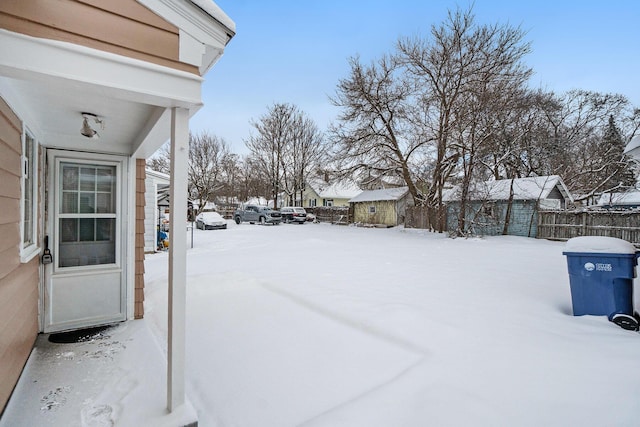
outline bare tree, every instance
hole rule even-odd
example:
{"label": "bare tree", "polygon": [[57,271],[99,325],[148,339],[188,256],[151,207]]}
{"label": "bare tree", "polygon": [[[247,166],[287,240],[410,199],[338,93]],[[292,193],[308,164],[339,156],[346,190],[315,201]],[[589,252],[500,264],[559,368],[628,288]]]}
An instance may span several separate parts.
{"label": "bare tree", "polygon": [[295,111],[291,121],[291,137],[285,150],[284,187],[286,192],[289,196],[289,205],[295,205],[298,198],[302,203],[302,197],[307,179],[311,171],[319,167],[323,162],[326,156],[326,150],[323,135],[319,130],[316,124],[301,111]]}
{"label": "bare tree", "polygon": [[302,193],[307,176],[312,169],[320,163],[325,153],[323,135],[318,129],[315,123],[293,104],[279,103],[270,107],[265,115],[258,120],[252,122],[253,127],[257,130],[257,134],[250,137],[246,144],[250,151],[253,164],[257,167],[255,171],[271,188],[270,196],[274,201],[274,206],[278,207],[278,198],[282,192],[288,197],[291,204],[295,203],[295,196],[298,192]]}
{"label": "bare tree", "polygon": [[250,136],[245,143],[251,153],[254,163],[257,167],[255,173],[260,174],[271,188],[271,197],[274,201],[274,207],[278,206],[278,196],[281,190],[284,174],[285,148],[291,137],[291,128],[290,124],[296,108],[289,104],[273,104],[268,110],[258,121],[252,121],[251,124],[258,133]]}
{"label": "bare tree", "polygon": [[[481,147],[491,140],[498,124],[493,115],[495,111],[510,107],[511,95],[522,89],[532,71],[523,65],[522,59],[530,50],[530,44],[523,41],[524,33],[520,28],[514,28],[507,25],[476,25],[470,9],[464,12],[459,9],[449,13],[447,21],[438,26],[432,26],[430,39],[412,38],[401,39],[398,43],[398,52],[417,88],[422,88],[421,101],[424,105],[426,124],[433,136],[435,143],[435,156],[427,202],[438,211],[438,216],[443,216],[442,191],[452,171],[462,164],[462,206],[459,227],[464,228],[464,202],[472,180]],[[437,218],[433,223],[441,223]]]}
{"label": "bare tree", "polygon": [[188,189],[191,199],[198,201],[198,209],[195,213],[196,216],[204,207],[207,202],[213,201],[213,197],[216,191],[224,187],[221,180],[224,160],[230,155],[229,146],[224,140],[206,132],[198,134],[190,134],[189,158],[188,173]]}
{"label": "bare tree", "polygon": [[330,130],[334,144],[334,159],[344,175],[353,175],[360,172],[373,173],[382,177],[389,176],[401,178],[406,184],[416,204],[421,204],[424,198],[421,190],[417,187],[414,172],[411,167],[414,157],[423,154],[422,150],[429,141],[416,132],[411,122],[411,108],[412,96],[416,91],[402,77],[402,69],[399,62],[393,57],[385,56],[368,66],[362,65],[357,57],[349,60],[351,69],[349,78],[340,80],[335,96],[330,100],[334,105],[343,108],[336,124],[332,125]]}
{"label": "bare tree", "polygon": [[168,174],[170,173],[170,142],[168,141],[158,150],[151,157],[146,160],[146,167],[152,170],[163,173]]}

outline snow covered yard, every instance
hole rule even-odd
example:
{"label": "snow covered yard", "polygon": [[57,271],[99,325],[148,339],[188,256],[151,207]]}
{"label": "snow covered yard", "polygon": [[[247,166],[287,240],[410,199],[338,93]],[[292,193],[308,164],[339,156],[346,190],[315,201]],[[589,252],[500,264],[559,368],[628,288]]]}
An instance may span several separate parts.
{"label": "snow covered yard", "polygon": [[[194,248],[188,250],[187,317],[187,368],[188,396],[198,412],[201,426],[423,426],[427,425],[522,426],[631,426],[640,424],[640,334],[618,328],[604,317],[571,315],[571,298],[563,243],[511,237],[455,239],[418,230],[357,228],[317,224],[264,226],[229,223],[227,230],[194,232]],[[146,256],[146,317],[162,340],[166,340],[167,253]]]}

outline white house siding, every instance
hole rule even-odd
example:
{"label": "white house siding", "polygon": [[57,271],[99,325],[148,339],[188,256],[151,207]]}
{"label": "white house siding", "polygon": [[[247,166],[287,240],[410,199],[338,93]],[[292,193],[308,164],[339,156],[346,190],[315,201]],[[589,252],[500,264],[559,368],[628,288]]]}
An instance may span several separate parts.
{"label": "white house siding", "polygon": [[145,231],[144,236],[144,248],[145,252],[154,252],[156,248],[156,229],[158,221],[157,198],[157,184],[154,178],[148,176],[145,180],[145,214],[144,227]]}

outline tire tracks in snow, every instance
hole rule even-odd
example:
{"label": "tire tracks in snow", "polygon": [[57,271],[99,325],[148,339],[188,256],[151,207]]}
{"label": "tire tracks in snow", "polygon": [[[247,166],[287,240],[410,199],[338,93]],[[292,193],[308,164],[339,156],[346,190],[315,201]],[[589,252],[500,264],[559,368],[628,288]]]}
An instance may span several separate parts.
{"label": "tire tracks in snow", "polygon": [[415,353],[421,357],[425,357],[429,354],[429,350],[414,343],[396,336],[386,331],[369,324],[355,320],[345,315],[336,312],[314,303],[300,296],[277,287],[272,284],[263,282],[258,283],[265,289],[287,299],[316,313],[354,329],[400,347],[410,352]]}

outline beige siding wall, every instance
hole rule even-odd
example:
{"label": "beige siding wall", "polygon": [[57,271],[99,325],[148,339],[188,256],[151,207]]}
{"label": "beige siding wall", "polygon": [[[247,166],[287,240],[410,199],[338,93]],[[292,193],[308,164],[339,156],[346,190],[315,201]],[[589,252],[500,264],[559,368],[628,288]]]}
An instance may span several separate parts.
{"label": "beige siding wall", "polygon": [[20,263],[20,214],[21,132],[22,126],[20,120],[0,97],[0,207],[0,264],[0,412],[3,410],[26,362],[38,332],[38,305],[39,259],[37,256],[28,263]]}
{"label": "beige siding wall", "polygon": [[[395,226],[397,223],[396,202],[392,201],[373,201],[369,202],[362,202],[354,203],[354,222],[359,222],[367,224],[382,224],[390,226]],[[371,214],[369,211],[370,206],[375,206],[376,212]]]}
{"label": "beige siding wall", "polygon": [[198,74],[197,67],[179,62],[179,30],[134,0],[43,0],[0,0],[0,27],[16,32],[36,37],[63,41],[81,45]]}
{"label": "beige siding wall", "polygon": [[145,180],[146,176],[144,159],[136,159],[136,218],[135,241],[135,252],[136,256],[135,265],[135,304],[134,317],[137,319],[144,317],[144,277],[145,241],[144,237],[145,225]]}

